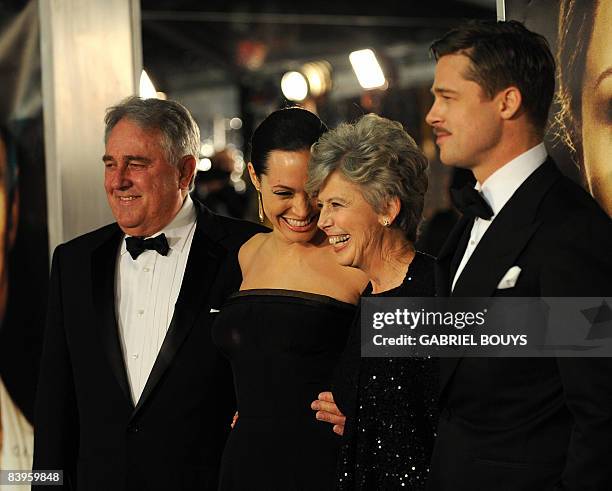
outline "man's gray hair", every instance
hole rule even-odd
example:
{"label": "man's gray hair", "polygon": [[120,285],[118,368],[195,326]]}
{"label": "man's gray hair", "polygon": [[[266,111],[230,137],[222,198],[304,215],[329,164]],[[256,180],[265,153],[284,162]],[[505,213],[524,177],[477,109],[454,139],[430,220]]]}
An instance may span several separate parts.
{"label": "man's gray hair", "polygon": [[312,147],[308,170],[308,180],[305,189],[312,195],[316,195],[327,179],[333,172],[338,171],[345,179],[359,186],[364,198],[376,213],[383,213],[390,199],[398,198],[401,204],[401,209],[392,226],[399,228],[410,242],[415,242],[422,215],[425,194],[428,186],[427,168],[428,160],[399,122],[389,120],[374,114],[366,114],[354,123],[344,123],[324,134]]}
{"label": "man's gray hair", "polygon": [[199,158],[200,146],[200,129],[188,110],[182,105],[176,101],[155,99],[156,98],[145,99],[135,96],[130,96],[118,104],[107,109],[105,120],[105,143],[107,142],[111,131],[121,119],[126,118],[143,129],[158,130],[162,133],[163,138],[161,143],[166,153],[166,157],[171,164],[177,165],[182,157],[188,155],[193,155],[197,162]]}

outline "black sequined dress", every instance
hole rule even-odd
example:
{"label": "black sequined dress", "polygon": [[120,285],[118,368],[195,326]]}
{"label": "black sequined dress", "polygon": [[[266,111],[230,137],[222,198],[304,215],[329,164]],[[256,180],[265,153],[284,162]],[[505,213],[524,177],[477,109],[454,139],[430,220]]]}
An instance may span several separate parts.
{"label": "black sequined dress", "polygon": [[[333,391],[336,403],[348,418],[339,457],[337,475],[339,490],[402,490],[419,491],[425,489],[428,475],[437,419],[437,392],[438,388],[437,361],[433,359],[395,358],[360,358],[360,320],[358,316],[352,327],[350,337],[337,372]],[[401,286],[377,295],[372,294],[371,284],[364,292],[364,296],[404,297],[426,297],[434,295],[434,259],[422,253],[417,253]]]}
{"label": "black sequined dress", "polygon": [[325,296],[288,290],[245,290],[233,295],[222,308],[212,328],[214,342],[231,361],[237,398],[239,418],[227,441],[221,464],[219,489],[223,491],[253,490],[262,491],[333,490],[340,438],[332,432],[329,423],[317,421],[310,405],[320,392],[330,390],[334,371],[346,343],[350,327],[356,311],[355,306]]}

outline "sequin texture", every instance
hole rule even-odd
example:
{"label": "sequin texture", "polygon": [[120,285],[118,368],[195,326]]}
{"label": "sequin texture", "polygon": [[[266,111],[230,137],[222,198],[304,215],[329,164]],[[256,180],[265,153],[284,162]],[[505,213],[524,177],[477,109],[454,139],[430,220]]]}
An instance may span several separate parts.
{"label": "sequin texture", "polygon": [[[355,343],[355,331],[359,337],[359,326],[354,325],[347,350],[338,371],[337,388],[337,402],[347,415],[344,442],[341,448],[337,476],[339,490],[404,490],[419,491],[425,489],[428,475],[437,419],[437,359],[391,358],[360,358],[359,343]],[[401,286],[383,293],[378,296],[404,296],[421,297],[433,295],[433,259],[418,253],[411,265],[409,273]],[[370,288],[363,294],[373,296]]]}

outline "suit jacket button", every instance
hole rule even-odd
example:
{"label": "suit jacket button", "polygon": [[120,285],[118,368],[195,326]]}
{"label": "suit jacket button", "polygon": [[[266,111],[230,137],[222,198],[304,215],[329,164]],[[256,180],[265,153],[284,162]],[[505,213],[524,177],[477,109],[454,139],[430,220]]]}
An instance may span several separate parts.
{"label": "suit jacket button", "polygon": [[139,431],[139,427],[136,425],[129,425],[127,428],[128,433],[138,433]]}

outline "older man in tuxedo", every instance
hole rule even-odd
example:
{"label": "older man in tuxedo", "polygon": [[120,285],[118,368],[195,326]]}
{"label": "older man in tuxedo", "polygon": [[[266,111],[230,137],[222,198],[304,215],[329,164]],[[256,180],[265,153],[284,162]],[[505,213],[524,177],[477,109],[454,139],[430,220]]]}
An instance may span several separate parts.
{"label": "older man in tuxedo", "polygon": [[176,102],[132,97],[109,109],[106,115],[105,191],[116,222],[59,246],[53,256],[47,326],[35,418],[34,469],[63,469],[65,489],[85,490],[215,490],[219,460],[234,410],[233,388],[230,367],[211,343],[210,328],[214,315],[228,294],[239,287],[240,275],[235,253],[242,243],[261,228],[252,224],[215,215],[189,196],[200,148],[199,128],[187,110]]}
{"label": "older man in tuxedo", "polygon": [[[544,38],[526,29],[521,23],[511,22],[474,22],[453,30],[432,45],[437,64],[432,91],[436,99],[426,119],[434,130],[443,163],[472,170],[478,184],[465,189],[456,196],[465,213],[438,256],[437,295],[460,297],[571,297],[612,295],[612,223],[589,194],[561,174],[541,143],[555,86],[554,60]],[[612,358],[464,358],[441,360],[441,417],[431,470],[430,489],[437,491],[523,490],[542,491],[551,489],[579,491],[612,489]]]}

